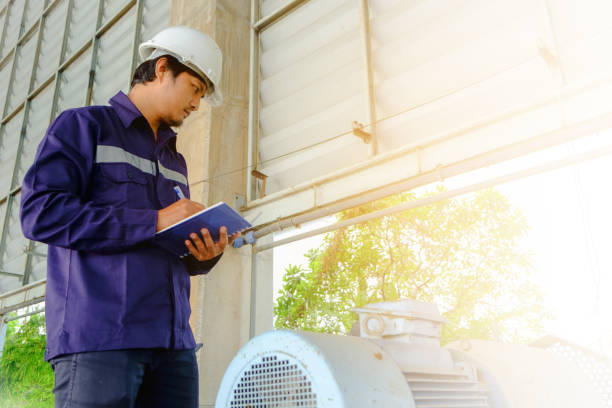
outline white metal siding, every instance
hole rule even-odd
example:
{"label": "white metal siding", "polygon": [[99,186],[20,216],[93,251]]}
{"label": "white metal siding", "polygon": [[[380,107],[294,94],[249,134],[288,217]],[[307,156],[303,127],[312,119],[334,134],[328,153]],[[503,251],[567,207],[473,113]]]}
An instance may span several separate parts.
{"label": "white metal siding", "polygon": [[[94,103],[104,104],[119,89],[127,91],[134,52],[135,35],[150,37],[169,23],[169,0],[142,0],[141,8],[134,0],[102,0],[102,9],[98,0],[63,0],[48,2],[41,0],[15,0],[7,3],[0,0],[0,36],[0,149],[0,291],[6,291],[26,283],[45,277],[47,247],[43,244],[30,242],[21,235],[19,223],[19,188],[25,173],[33,161],[37,147],[51,120],[63,110],[85,105],[90,94]],[[138,20],[142,26],[135,27]],[[137,19],[140,8],[142,15]]]}
{"label": "white metal siding", "polygon": [[37,147],[44,134],[47,127],[51,113],[55,84],[51,83],[32,99],[27,119],[22,149],[15,173],[15,183],[14,187],[21,185],[25,173],[32,164]]}
{"label": "white metal siding", "polygon": [[19,212],[20,192],[11,197],[13,202],[10,208],[5,228],[5,240],[0,251],[0,270],[17,275],[22,274],[25,267],[27,246],[28,240],[22,235],[19,217]]}
{"label": "white metal siding", "polygon": [[37,64],[35,80],[35,87],[40,85],[56,70],[60,60],[60,55],[68,2],[66,0],[62,0],[56,4],[46,17],[44,21],[41,46]]}
{"label": "white metal siding", "polygon": [[67,109],[83,106],[86,102],[87,85],[89,80],[89,72],[91,65],[91,59],[92,53],[90,48],[76,60],[60,75],[58,95],[57,108],[56,115]]}
{"label": "white metal siding", "polygon": [[131,59],[124,56],[131,56],[133,48],[135,19],[136,15],[133,7],[129,12],[125,15],[110,29],[100,38],[100,40],[95,69],[96,73],[93,88],[92,105],[106,105],[109,99],[119,90],[128,91],[130,79]]}
{"label": "white metal siding", "polygon": [[5,124],[0,131],[0,176],[0,195],[5,196],[9,191],[12,171],[15,162],[15,158],[19,141],[23,119],[23,108],[19,113],[12,118]]}
{"label": "white metal siding", "polygon": [[269,177],[266,192],[270,193],[309,179],[323,175],[333,170],[367,158],[369,147],[349,132],[353,121],[363,122],[365,117],[364,92],[364,73],[362,59],[358,2],[352,0],[336,1],[312,0],[263,32],[260,37],[261,53],[259,170]]}
{"label": "white metal siding", "polygon": [[8,93],[9,83],[13,62],[13,58],[12,56],[2,65],[0,65],[0,116],[3,116],[2,113],[4,110],[6,98]]}
{"label": "white metal siding", "polygon": [[[170,21],[170,1],[161,0],[145,0],[143,5],[142,16],[140,31],[140,35],[138,43],[150,40],[160,29],[160,27],[165,27],[169,25]],[[140,57],[137,52],[137,58],[138,62],[142,62]]]}
{"label": "white metal siding", "polygon": [[538,53],[538,44],[553,44],[543,4],[529,0],[506,2],[492,2],[483,0],[418,3],[383,0],[373,0],[372,4],[373,56],[376,79],[376,95],[377,117],[381,119],[400,113],[395,117],[381,122],[378,133],[382,152],[421,140],[434,138],[526,103],[548,95],[561,85],[560,76],[550,69]]}
{"label": "white metal siding", "polygon": [[[359,1],[325,1],[309,0],[258,33],[259,65],[257,137],[257,169],[268,176],[266,194],[271,197],[248,204],[249,214],[265,214],[257,221],[263,223],[305,212],[396,183],[414,179],[413,187],[441,169],[449,168],[447,174],[469,168],[484,156],[521,144],[522,154],[605,128],[612,119],[612,53],[606,52],[612,42],[612,1],[549,0],[458,0],[438,1],[368,0],[378,155],[388,161],[384,162],[369,154],[365,144],[350,132],[353,119],[368,125],[364,89],[365,42],[360,31]],[[260,17],[265,17],[288,2],[261,0]],[[500,154],[494,160],[505,160]]]}
{"label": "white metal siding", "polygon": [[9,5],[7,19],[5,22],[4,33],[4,38],[2,42],[2,47],[0,50],[0,57],[4,57],[14,47],[21,32],[21,21],[24,9],[24,5],[22,1],[16,0],[18,1],[12,1]]}
{"label": "white metal siding", "polygon": [[39,18],[44,6],[45,0],[27,0],[25,7],[23,23],[24,33],[28,32],[34,24],[38,22]]}
{"label": "white metal siding", "polygon": [[131,1],[129,0],[103,0],[103,7],[102,24],[106,23],[114,16],[125,6]]}
{"label": "white metal siding", "polygon": [[36,30],[28,36],[22,46],[18,47],[17,50],[14,74],[9,93],[7,104],[7,112],[13,111],[19,104],[23,102],[28,93],[32,70],[32,60],[34,59],[37,40],[38,38],[38,31]]}
{"label": "white metal siding", "polygon": [[267,16],[278,9],[290,3],[292,0],[258,0],[260,4],[260,13],[263,18]]}
{"label": "white metal siding", "polygon": [[99,7],[97,1],[85,0],[74,0],[68,27],[68,32],[66,40],[66,46],[63,58],[64,60],[75,53],[81,47],[86,43],[91,41],[91,38],[96,30],[97,11]]}

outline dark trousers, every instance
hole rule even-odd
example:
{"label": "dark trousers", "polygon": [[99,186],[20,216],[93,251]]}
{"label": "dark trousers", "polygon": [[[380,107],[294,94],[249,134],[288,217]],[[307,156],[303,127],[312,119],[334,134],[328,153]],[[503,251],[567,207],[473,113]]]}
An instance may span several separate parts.
{"label": "dark trousers", "polygon": [[126,350],[87,352],[60,356],[50,361],[55,374],[55,384],[54,391],[56,408],[122,407],[163,407],[198,408],[198,369],[194,350],[136,349]]}

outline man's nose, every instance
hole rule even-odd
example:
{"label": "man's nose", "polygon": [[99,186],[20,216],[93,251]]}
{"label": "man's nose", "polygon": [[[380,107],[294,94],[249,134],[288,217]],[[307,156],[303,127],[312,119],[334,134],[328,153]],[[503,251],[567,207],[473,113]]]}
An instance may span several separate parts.
{"label": "man's nose", "polygon": [[191,105],[191,109],[194,111],[197,111],[199,108],[200,102],[200,98],[195,97],[193,98],[192,99],[190,105]]}

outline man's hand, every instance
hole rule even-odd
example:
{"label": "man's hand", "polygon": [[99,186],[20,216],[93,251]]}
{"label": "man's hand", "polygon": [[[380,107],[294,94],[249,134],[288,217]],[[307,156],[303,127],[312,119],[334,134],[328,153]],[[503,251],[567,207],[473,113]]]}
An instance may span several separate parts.
{"label": "man's hand", "polygon": [[204,206],[197,202],[186,199],[180,199],[180,200],[158,211],[158,216],[156,228],[156,232],[160,231],[206,208]]}
{"label": "man's hand", "polygon": [[200,232],[202,237],[195,233],[190,234],[191,241],[190,239],[185,240],[185,244],[191,254],[199,261],[205,261],[213,258],[219,255],[223,252],[227,245],[231,245],[235,239],[241,234],[239,232],[228,238],[227,234],[227,230],[225,226],[222,226],[219,230],[219,239],[217,243],[213,242],[212,238],[209,232],[206,228],[202,228]]}

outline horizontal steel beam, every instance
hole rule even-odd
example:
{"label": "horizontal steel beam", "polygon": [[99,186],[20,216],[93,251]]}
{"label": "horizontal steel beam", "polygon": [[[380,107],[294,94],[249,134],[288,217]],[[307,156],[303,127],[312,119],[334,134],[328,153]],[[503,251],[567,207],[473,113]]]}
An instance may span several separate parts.
{"label": "horizontal steel beam", "polygon": [[309,0],[292,0],[287,4],[279,8],[273,12],[268,15],[264,17],[253,25],[253,29],[257,32],[261,32],[266,28],[280,19],[287,14],[308,1]]}
{"label": "horizontal steel beam", "polygon": [[258,253],[270,249],[314,236],[361,223],[371,220],[391,215],[414,208],[431,204],[469,193],[478,191],[512,181],[539,174],[560,168],[609,155],[612,155],[612,145],[605,148],[598,148],[585,153],[573,155],[569,157],[515,172],[463,187],[440,193],[424,198],[390,207],[345,220],[323,227],[266,244],[262,245],[254,245],[254,251]]}
{"label": "horizontal steel beam", "polygon": [[0,316],[19,309],[44,301],[46,290],[46,279],[44,279],[8,292],[0,294]]}

